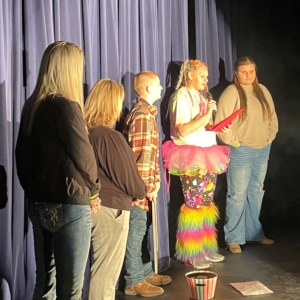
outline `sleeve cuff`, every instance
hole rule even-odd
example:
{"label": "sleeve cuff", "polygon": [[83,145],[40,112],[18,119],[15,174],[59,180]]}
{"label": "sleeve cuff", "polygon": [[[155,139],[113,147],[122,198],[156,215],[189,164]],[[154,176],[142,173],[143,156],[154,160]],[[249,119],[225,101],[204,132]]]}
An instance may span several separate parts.
{"label": "sleeve cuff", "polygon": [[95,199],[99,196],[98,192],[97,194],[92,195],[94,196],[89,197],[89,198],[91,201]]}

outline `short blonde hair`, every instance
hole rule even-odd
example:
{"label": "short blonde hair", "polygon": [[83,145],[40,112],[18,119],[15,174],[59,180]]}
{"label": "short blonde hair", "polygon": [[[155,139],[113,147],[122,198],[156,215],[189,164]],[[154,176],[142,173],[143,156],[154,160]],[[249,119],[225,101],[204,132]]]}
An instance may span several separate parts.
{"label": "short blonde hair", "polygon": [[25,120],[24,129],[29,133],[31,130],[32,123],[36,112],[42,100],[44,100],[47,96],[56,95],[78,102],[82,108],[83,104],[83,78],[84,56],[82,50],[76,45],[72,43],[64,41],[57,41],[48,46],[45,51],[42,58],[36,85],[33,92],[24,105],[23,114]]}
{"label": "short blonde hair", "polygon": [[143,71],[135,75],[133,82],[134,84],[134,88],[137,94],[140,95],[144,93],[148,85],[149,86],[150,86],[159,78],[157,74],[151,71]]}
{"label": "short blonde hair", "polygon": [[84,116],[86,124],[89,129],[103,125],[103,126],[112,127],[120,117],[121,112],[124,98],[124,90],[123,86],[119,83],[109,79],[101,79],[95,84],[87,98],[85,105],[84,112]]}

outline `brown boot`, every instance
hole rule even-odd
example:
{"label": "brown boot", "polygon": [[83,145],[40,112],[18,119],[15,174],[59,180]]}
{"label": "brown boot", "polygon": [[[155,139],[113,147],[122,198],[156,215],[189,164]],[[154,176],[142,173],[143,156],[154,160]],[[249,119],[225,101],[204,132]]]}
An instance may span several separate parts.
{"label": "brown boot", "polygon": [[242,252],[239,244],[229,244],[228,247],[228,249],[231,253],[236,254],[240,253]]}
{"label": "brown boot", "polygon": [[152,297],[160,295],[165,291],[162,288],[155,286],[145,281],[142,282],[135,285],[126,287],[125,290],[125,294],[127,295],[131,295],[133,296],[138,294],[142,296],[143,297]]}
{"label": "brown boot", "polygon": [[171,282],[172,280],[170,276],[166,275],[153,274],[148,278],[145,280],[152,285],[161,286],[165,285]]}
{"label": "brown boot", "polygon": [[263,239],[259,241],[256,241],[259,243],[263,245],[273,245],[275,243],[274,240],[266,238]]}

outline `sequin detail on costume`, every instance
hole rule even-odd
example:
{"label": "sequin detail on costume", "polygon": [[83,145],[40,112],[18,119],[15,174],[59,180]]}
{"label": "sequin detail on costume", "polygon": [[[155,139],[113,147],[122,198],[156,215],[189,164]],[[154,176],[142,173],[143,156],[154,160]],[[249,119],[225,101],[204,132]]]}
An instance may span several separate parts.
{"label": "sequin detail on costume", "polygon": [[186,175],[180,176],[181,183],[185,202],[186,206],[193,208],[199,208],[200,205],[206,205],[204,206],[210,205],[213,201],[214,193],[216,185],[217,175],[214,173],[206,173],[205,175],[201,175],[191,176]]}

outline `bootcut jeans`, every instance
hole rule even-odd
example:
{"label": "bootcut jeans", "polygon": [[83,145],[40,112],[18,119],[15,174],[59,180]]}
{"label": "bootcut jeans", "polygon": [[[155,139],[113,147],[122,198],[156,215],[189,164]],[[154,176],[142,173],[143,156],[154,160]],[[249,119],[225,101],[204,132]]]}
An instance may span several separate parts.
{"label": "bootcut jeans", "polygon": [[262,202],[264,194],[264,182],[267,170],[271,144],[268,144],[265,148],[259,149],[250,148],[242,145],[237,148],[231,147],[230,154],[230,160],[226,174],[227,182],[226,213],[226,218],[224,228],[226,244],[245,244],[246,241],[258,241],[264,239],[265,235],[261,224],[259,220]]}
{"label": "bootcut jeans", "polygon": [[130,214],[129,229],[127,243],[126,247],[125,264],[125,269],[126,273],[125,275],[126,287],[129,286],[135,285],[147,279],[154,273],[152,267],[152,262],[143,263],[142,258],[142,245],[143,239],[147,229],[147,212],[138,207],[134,205],[131,210]]}
{"label": "bootcut jeans", "polygon": [[86,205],[62,204],[44,203],[27,201],[27,211],[33,226],[35,256],[36,264],[36,284],[32,300],[48,299],[46,300],[80,300],[81,296],[84,277],[84,273],[89,253],[91,233],[91,215],[90,206]]}

